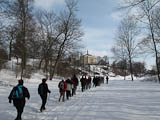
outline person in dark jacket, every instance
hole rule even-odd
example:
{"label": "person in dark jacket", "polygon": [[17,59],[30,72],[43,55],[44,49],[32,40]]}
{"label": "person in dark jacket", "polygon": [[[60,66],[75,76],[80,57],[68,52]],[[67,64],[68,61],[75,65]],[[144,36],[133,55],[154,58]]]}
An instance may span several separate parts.
{"label": "person in dark jacket", "polygon": [[109,77],[107,75],[106,78],[106,84],[108,84]]}
{"label": "person in dark jacket", "polygon": [[97,82],[96,76],[94,76],[93,81],[93,87],[96,87],[96,80]]}
{"label": "person in dark jacket", "polygon": [[79,83],[78,79],[75,74],[74,74],[72,78],[71,77],[71,81],[73,85],[72,92],[72,96],[75,95],[76,95],[76,93],[77,87]]}
{"label": "person in dark jacket", "polygon": [[52,92],[48,89],[48,86],[46,82],[48,80],[44,78],[43,77],[42,81],[41,85],[40,83],[38,89],[38,93],[40,96],[42,100],[42,104],[40,110],[41,112],[46,109],[45,107],[47,100],[47,94]]}
{"label": "person in dark jacket", "polygon": [[80,80],[81,84],[81,88],[82,92],[84,91],[85,87],[85,76],[82,76]]}
{"label": "person in dark jacket", "polygon": [[15,120],[22,120],[21,115],[22,115],[26,100],[25,101],[26,96],[29,100],[30,96],[29,92],[27,88],[23,86],[23,80],[22,79],[18,81],[18,85],[13,88],[8,98],[9,99],[9,103],[12,103],[12,99],[13,101],[13,105],[16,107],[17,111],[17,116]]}
{"label": "person in dark jacket", "polygon": [[91,86],[91,79],[92,79],[90,75],[88,78],[88,87],[90,90]]}

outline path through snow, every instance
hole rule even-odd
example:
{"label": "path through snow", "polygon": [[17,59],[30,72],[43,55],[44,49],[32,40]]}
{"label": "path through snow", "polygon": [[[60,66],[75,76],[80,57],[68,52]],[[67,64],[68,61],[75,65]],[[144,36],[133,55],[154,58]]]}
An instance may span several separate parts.
{"label": "path through snow", "polygon": [[[80,90],[80,87],[78,88],[77,95],[73,97],[68,101],[64,102],[58,102],[59,95],[57,86],[58,82],[49,82],[49,87],[52,92],[49,98],[48,102],[46,106],[47,110],[41,114],[36,111],[40,108],[41,103],[40,98],[37,93],[37,84],[33,83],[26,83],[25,86],[28,87],[31,95],[31,100],[27,101],[25,109],[23,115],[23,120],[160,120],[160,85],[157,83],[143,82],[137,81],[131,82],[133,81],[123,81],[113,80],[109,81],[109,85],[105,84],[95,88],[91,88],[91,89],[82,93]],[[10,87],[2,86],[0,88],[0,107],[1,105],[0,112],[0,120],[14,120],[16,115],[16,111],[14,107],[8,103],[7,97],[11,89]]]}

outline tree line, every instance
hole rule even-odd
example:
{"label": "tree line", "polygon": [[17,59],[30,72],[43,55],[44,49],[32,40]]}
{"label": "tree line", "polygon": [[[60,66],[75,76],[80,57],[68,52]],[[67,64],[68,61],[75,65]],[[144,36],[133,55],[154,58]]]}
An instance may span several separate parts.
{"label": "tree line", "polygon": [[27,67],[27,60],[31,58],[34,59],[38,59],[39,61],[38,65],[38,69],[42,69],[45,73],[49,74],[49,78],[51,81],[56,71],[57,66],[59,61],[72,54],[76,51],[80,51],[81,46],[80,42],[84,33],[81,28],[81,19],[78,18],[76,14],[78,9],[77,8],[77,0],[65,0],[65,7],[57,13],[53,10],[47,10],[38,8],[34,6],[34,0],[0,0],[0,18],[1,16],[0,23],[0,55],[2,60],[7,59],[11,60],[12,57],[14,57],[21,60],[20,66],[21,78],[23,78],[25,74]]}
{"label": "tree line", "polygon": [[159,83],[160,81],[160,53],[160,4],[160,0],[122,0],[121,7],[118,9],[123,10],[127,10],[126,15],[124,15],[124,17],[121,21],[117,29],[117,31],[115,37],[115,43],[113,47],[112,46],[112,51],[116,60],[122,61],[126,61],[129,65],[130,72],[132,80],[133,82],[133,66],[134,60],[137,58],[141,58],[144,54],[145,56],[147,55],[153,58],[155,58],[157,76],[158,78]]}

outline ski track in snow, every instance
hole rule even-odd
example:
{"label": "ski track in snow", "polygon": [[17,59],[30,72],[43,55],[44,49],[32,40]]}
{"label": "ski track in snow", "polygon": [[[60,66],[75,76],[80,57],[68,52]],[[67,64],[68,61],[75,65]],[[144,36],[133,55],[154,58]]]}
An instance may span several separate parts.
{"label": "ski track in snow", "polygon": [[[58,82],[48,82],[49,87],[52,93],[48,98],[48,102],[46,105],[46,111],[42,112],[43,113],[38,112],[41,105],[41,100],[37,92],[37,87],[38,87],[37,83],[26,83],[25,86],[29,89],[31,96],[30,100],[26,100],[26,106],[22,116],[23,120],[81,120],[160,120],[160,84],[156,83],[147,82],[133,81],[110,80],[108,85],[104,84],[95,88],[92,88],[86,91],[82,92],[78,86],[77,94],[64,102],[58,102],[59,94],[57,86]],[[16,110],[12,105],[8,103],[8,98],[7,98],[12,87],[6,86],[0,86],[0,98],[1,96],[0,103],[1,106],[0,111],[0,120],[13,120],[16,116]]]}

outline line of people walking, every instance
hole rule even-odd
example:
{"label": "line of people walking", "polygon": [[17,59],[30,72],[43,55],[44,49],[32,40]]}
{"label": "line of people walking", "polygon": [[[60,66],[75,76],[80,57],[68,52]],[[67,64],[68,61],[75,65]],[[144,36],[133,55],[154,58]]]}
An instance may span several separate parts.
{"label": "line of people walking", "polygon": [[93,80],[91,76],[83,75],[80,80],[81,84],[81,91],[83,92],[88,89],[89,89],[93,86],[94,87],[100,86],[102,82],[103,84],[104,82],[104,77],[100,76],[95,76],[94,75]]}
{"label": "line of people walking", "polygon": [[76,95],[77,86],[79,85],[79,81],[75,74],[70,78],[72,79],[67,78],[69,79],[65,80],[64,79],[63,77],[62,79],[59,83],[58,86],[60,94],[59,101],[60,103],[61,99],[64,103],[65,99],[65,93],[66,95],[66,99],[69,100],[71,96],[72,97],[74,95]]}
{"label": "line of people walking", "polygon": [[[15,86],[10,93],[8,99],[9,99],[9,103],[12,103],[13,100],[13,104],[17,110],[17,116],[15,120],[22,120],[22,118],[21,118],[24,108],[26,102],[26,98],[30,99],[30,94],[28,90],[23,84],[24,83],[22,79],[18,80],[18,85]],[[64,80],[64,78],[60,81],[58,85],[60,96],[58,100],[60,103],[60,101],[65,102],[65,95],[67,100],[69,100],[72,96],[76,95],[77,88],[79,84],[79,81],[76,75],[74,74],[71,78],[71,79]],[[102,83],[104,83],[104,78],[102,77],[95,77],[95,75],[92,81],[92,78],[90,76],[84,75],[83,75],[80,80],[81,84],[81,91],[83,92],[86,90],[91,88],[93,82],[93,87],[99,86]],[[43,78],[42,81],[43,82],[39,84],[38,89],[38,94],[39,94],[42,101],[42,104],[40,108],[40,112],[43,112],[46,108],[45,106],[47,101],[48,93],[52,93],[51,92],[48,87],[47,82],[46,84],[47,79]],[[108,77],[106,77],[106,82],[108,85]]]}

